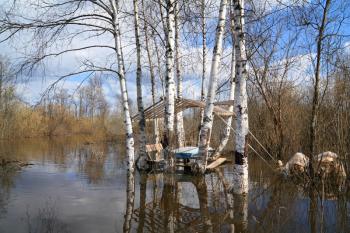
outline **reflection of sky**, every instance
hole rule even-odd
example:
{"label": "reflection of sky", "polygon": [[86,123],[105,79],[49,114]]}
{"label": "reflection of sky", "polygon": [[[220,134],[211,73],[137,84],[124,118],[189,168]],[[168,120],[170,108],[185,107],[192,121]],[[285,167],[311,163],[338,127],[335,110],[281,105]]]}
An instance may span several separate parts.
{"label": "reflection of sky", "polygon": [[[23,219],[27,208],[31,215],[36,215],[39,208],[43,208],[43,203],[49,199],[58,203],[58,219],[68,225],[72,232],[114,232],[115,225],[119,227],[122,226],[125,203],[124,180],[124,176],[115,177],[113,182],[108,184],[104,183],[104,187],[95,187],[86,185],[83,181],[72,176],[60,173],[51,174],[41,170],[41,169],[31,169],[24,171],[20,177],[16,180],[16,187],[12,190],[11,199],[11,203],[8,207],[8,212],[5,218],[1,220],[0,228],[0,232],[25,232],[26,227],[26,223]],[[113,183],[118,183],[118,190]]]}

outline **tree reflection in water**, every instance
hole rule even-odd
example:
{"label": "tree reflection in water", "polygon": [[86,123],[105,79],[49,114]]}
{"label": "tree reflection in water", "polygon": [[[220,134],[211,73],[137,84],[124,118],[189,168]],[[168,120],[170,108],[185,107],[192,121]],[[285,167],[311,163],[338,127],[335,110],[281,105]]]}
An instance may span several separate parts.
{"label": "tree reflection in water", "polygon": [[[62,142],[40,141],[35,144],[30,142],[18,144],[0,144],[2,156],[6,155],[15,160],[33,163],[34,165],[18,170],[0,166],[0,232],[23,232],[23,225],[17,224],[25,218],[25,205],[35,204],[36,210],[31,212],[32,230],[39,224],[37,210],[45,208],[40,197],[54,197],[58,195],[63,199],[59,201],[60,211],[59,225],[64,219],[70,227],[75,226],[74,232],[86,232],[86,228],[93,230],[90,225],[99,229],[104,228],[103,232],[114,224],[117,232],[158,232],[252,232],[256,233],[275,232],[291,233],[298,232],[312,233],[317,232],[350,232],[349,209],[349,181],[338,182],[339,179],[317,180],[312,185],[304,179],[286,179],[274,175],[265,168],[260,161],[250,160],[250,187],[248,196],[234,196],[227,191],[232,181],[231,166],[227,165],[212,173],[197,177],[175,174],[136,173],[135,176],[126,176],[124,160],[126,160],[122,150],[123,145],[111,145],[103,143],[86,144],[64,139]],[[121,201],[127,211],[120,209],[116,214],[114,205],[120,206]],[[67,184],[67,188],[60,185]]]}
{"label": "tree reflection in water", "polygon": [[124,232],[208,232],[233,232],[237,233],[252,232],[256,233],[271,232],[308,232],[312,233],[319,232],[349,232],[347,201],[347,195],[342,187],[321,182],[314,186],[302,180],[291,180],[276,176],[256,181],[256,177],[251,177],[251,189],[248,195],[233,195],[228,192],[230,174],[224,174],[221,170],[202,176],[189,176],[177,174],[168,174],[140,173],[140,184],[136,186],[139,191],[139,200],[136,200],[137,206],[133,207],[135,192],[128,191],[128,207],[125,218],[127,227]]}
{"label": "tree reflection in water", "polygon": [[11,189],[14,185],[14,180],[18,172],[19,167],[15,167],[10,164],[6,166],[0,166],[0,219],[2,216],[2,214],[6,214],[6,207],[8,203],[8,201],[10,197],[10,193]]}
{"label": "tree reflection in water", "polygon": [[66,224],[61,220],[56,202],[52,200],[47,200],[44,206],[38,210],[37,214],[33,214],[28,209],[26,214],[27,232],[29,233],[70,233],[70,231],[67,224]]}
{"label": "tree reflection in water", "polygon": [[[247,196],[236,196],[223,192],[225,186],[217,174],[213,174],[205,176],[190,176],[175,174],[152,174],[140,173],[140,196],[139,207],[133,210],[133,205],[135,192],[129,190],[131,182],[130,175],[128,177],[127,206],[124,225],[124,232],[207,232],[209,233],[216,232],[244,232],[247,230],[248,212]],[[214,176],[214,182],[210,182],[210,176]],[[231,205],[234,198],[236,205]]]}

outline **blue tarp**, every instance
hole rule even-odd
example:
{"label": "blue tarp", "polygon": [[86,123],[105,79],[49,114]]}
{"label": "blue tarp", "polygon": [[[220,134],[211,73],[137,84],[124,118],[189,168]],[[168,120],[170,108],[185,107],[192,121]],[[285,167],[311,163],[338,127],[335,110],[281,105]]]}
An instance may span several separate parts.
{"label": "blue tarp", "polygon": [[179,148],[175,150],[174,150],[176,158],[179,159],[188,159],[198,157],[199,152],[199,148],[197,147],[181,147],[183,148]]}

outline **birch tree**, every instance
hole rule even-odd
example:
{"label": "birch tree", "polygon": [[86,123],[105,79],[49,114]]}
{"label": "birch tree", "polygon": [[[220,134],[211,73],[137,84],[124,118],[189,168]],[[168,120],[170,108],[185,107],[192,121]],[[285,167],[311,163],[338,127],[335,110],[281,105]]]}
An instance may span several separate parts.
{"label": "birch tree", "polygon": [[[232,45],[231,64],[230,79],[229,100],[234,100],[235,90],[235,78],[236,72],[235,70],[236,62],[235,43],[235,39],[234,32],[235,34],[234,27],[234,21],[232,9],[232,5],[230,8],[230,29],[232,41]],[[230,134],[233,116],[229,116],[225,123],[225,127],[224,128],[222,137],[218,146],[214,154],[214,159],[219,156],[220,156],[220,154],[227,144]],[[231,104],[228,109],[228,111],[233,112],[234,108]]]}
{"label": "birch tree", "polygon": [[226,12],[227,0],[221,0],[220,4],[218,22],[216,30],[215,43],[212,60],[210,77],[209,86],[207,94],[206,106],[205,108],[203,120],[200,131],[200,136],[199,145],[200,153],[204,156],[205,162],[205,166],[206,164],[207,156],[210,138],[212,128],[213,120],[213,115],[214,103],[216,95],[217,84],[218,76],[221,60],[223,39],[224,29],[226,17]]}
{"label": "birch tree", "polygon": [[173,0],[167,0],[166,3],[167,16],[166,19],[167,27],[166,32],[166,69],[165,88],[166,94],[165,98],[166,102],[165,107],[165,118],[166,136],[166,140],[168,144],[172,142],[174,131],[175,102],[175,92],[174,69],[174,42],[175,27],[174,23],[175,1]]}
{"label": "birch tree", "polygon": [[[180,49],[179,36],[179,12],[178,3],[176,3],[175,6],[175,61],[176,67],[177,89],[177,99],[182,100],[183,80],[181,73]],[[184,112],[180,111],[176,114],[176,128],[177,146],[182,148],[185,144],[185,134],[184,130],[183,113]]]}
{"label": "birch tree", "polygon": [[131,229],[132,217],[134,209],[135,193],[135,181],[134,172],[128,171],[127,176],[126,199],[127,199],[125,213],[124,217],[123,232],[127,233],[131,232]]}
{"label": "birch tree", "polygon": [[240,194],[248,193],[248,170],[247,147],[248,125],[248,110],[247,102],[248,97],[247,94],[246,81],[247,77],[246,62],[247,62],[245,45],[244,22],[244,0],[233,0],[234,18],[235,27],[234,28],[234,35],[236,59],[236,69],[235,100],[234,107],[236,118],[235,154],[235,161],[233,175],[233,184],[232,189],[233,193]]}
{"label": "birch tree", "polygon": [[[205,8],[206,4],[205,5],[205,0],[201,0],[201,16],[202,22],[201,26],[202,40],[202,68],[201,87],[201,101],[203,101],[204,102],[206,97],[205,94],[205,81],[207,73],[206,67],[207,55],[207,50],[206,46],[207,40],[207,29],[205,12]],[[203,122],[204,110],[201,110],[201,125]]]}
{"label": "birch tree", "polygon": [[[144,21],[144,27],[143,27],[145,39],[145,45],[147,54],[147,58],[149,66],[150,74],[151,87],[152,99],[152,104],[156,104],[156,93],[155,76],[154,65],[153,65],[150,41],[148,29],[148,22],[146,22],[146,16],[145,9],[144,0],[142,0],[142,10]],[[158,123],[158,119],[153,119],[153,129],[154,139],[154,143],[159,143],[159,134]]]}
{"label": "birch tree", "polygon": [[127,89],[125,75],[125,71],[124,62],[122,54],[122,49],[120,35],[120,31],[118,10],[118,6],[116,1],[110,0],[112,7],[113,31],[115,46],[115,50],[117,55],[118,71],[120,86],[123,105],[124,120],[126,133],[126,151],[128,159],[128,169],[132,172],[134,169],[134,143],[132,123],[130,114]]}
{"label": "birch tree", "polygon": [[142,167],[146,165],[146,144],[145,121],[145,117],[143,104],[142,87],[142,80],[141,57],[141,53],[140,36],[139,21],[138,4],[138,0],[133,0],[134,12],[135,35],[136,49],[136,60],[137,64],[136,65],[137,69],[136,74],[137,96],[138,113],[140,117],[139,124],[139,134],[140,132],[139,141],[139,158],[141,158],[141,165]]}
{"label": "birch tree", "polygon": [[[120,18],[119,1],[109,0],[80,0],[74,1],[66,0],[58,3],[43,1],[32,2],[20,1],[12,1],[11,6],[0,19],[0,42],[4,42],[24,35],[33,39],[27,43],[31,53],[20,64],[18,73],[31,73],[42,64],[44,60],[62,56],[71,53],[96,49],[111,51],[116,60],[117,68],[113,66],[102,66],[95,64],[93,60],[81,60],[81,66],[79,70],[63,74],[54,82],[53,86],[60,81],[73,76],[95,72],[104,72],[119,79],[121,95],[123,106],[124,124],[126,139],[126,153],[128,160],[128,168],[133,171],[134,163],[134,139],[129,107],[129,100],[126,82],[124,61],[122,48],[119,16]],[[103,44],[103,39],[105,35],[114,41],[112,46],[108,41]],[[81,46],[82,37],[88,45]],[[57,49],[62,47],[62,51]],[[93,38],[97,40],[88,40]]]}
{"label": "birch tree", "polygon": [[[233,116],[229,116],[225,122],[225,126],[223,131],[223,135],[218,146],[215,151],[214,156],[214,158],[218,157],[227,144],[230,134]],[[230,79],[229,100],[234,100],[235,90],[235,73],[236,75],[235,68],[236,64],[235,59],[236,59],[235,50],[235,43],[233,38],[232,48],[231,63]],[[231,105],[230,105],[228,109],[228,111],[233,112],[235,106]],[[234,25],[233,19],[231,19],[231,26],[233,29]]]}

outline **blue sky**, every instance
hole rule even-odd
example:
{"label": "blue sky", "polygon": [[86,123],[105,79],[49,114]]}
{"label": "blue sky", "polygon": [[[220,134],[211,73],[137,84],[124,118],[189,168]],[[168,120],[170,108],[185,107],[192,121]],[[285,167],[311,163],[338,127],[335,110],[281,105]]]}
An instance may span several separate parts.
{"label": "blue sky", "polygon": [[[41,68],[34,72],[33,77],[26,77],[29,81],[18,84],[17,92],[28,102],[34,104],[39,100],[41,95],[51,83],[55,81],[59,76],[74,72],[81,70],[81,62],[85,60],[91,60],[95,63],[102,66],[112,66],[115,61],[115,55],[109,49],[90,49],[86,50],[67,54],[46,61],[45,74]],[[182,54],[182,64],[184,80],[184,88],[185,96],[192,98],[198,98],[200,94],[200,80],[202,67],[201,62],[201,38],[197,37],[196,39],[188,41],[183,38],[180,49]],[[122,22],[124,54],[127,71],[127,85],[131,99],[135,100],[136,95],[135,76],[135,47],[133,39],[133,30],[129,30],[132,26],[132,20]],[[28,53],[35,44],[28,34],[23,34],[10,43],[0,44],[0,50],[2,54],[8,57],[12,60],[17,61],[17,58],[22,56],[24,51]],[[105,77],[103,86],[108,102],[115,107],[116,101],[116,97],[119,92],[118,80],[113,77]],[[113,41],[111,37],[103,36],[97,39],[79,38],[66,46],[71,47],[79,47],[91,44],[102,44],[113,45]],[[66,79],[58,84],[59,87],[66,88],[72,93],[89,74],[79,74]],[[208,24],[210,28],[208,38],[208,47],[212,49],[212,43],[214,36],[214,32],[217,12],[213,11],[209,17]],[[223,64],[227,64],[220,76],[222,80],[228,78],[228,66],[230,59],[230,46],[228,42],[223,53]],[[145,102],[149,104],[151,100],[148,68],[144,67],[143,71],[145,84],[144,89]],[[210,71],[211,51],[209,49],[207,62],[208,74]],[[350,34],[350,28],[348,24],[341,29],[344,34]],[[53,47],[58,51],[62,51],[65,47],[60,44]],[[270,0],[270,8],[276,7],[277,2]],[[145,54],[143,56],[143,64],[147,65]],[[157,77],[156,81],[160,91],[160,81]],[[8,1],[0,0],[0,6]],[[302,62],[300,64],[307,67],[308,65]],[[283,2],[289,2],[293,0],[286,0]],[[300,54],[306,54],[305,51]]]}

